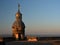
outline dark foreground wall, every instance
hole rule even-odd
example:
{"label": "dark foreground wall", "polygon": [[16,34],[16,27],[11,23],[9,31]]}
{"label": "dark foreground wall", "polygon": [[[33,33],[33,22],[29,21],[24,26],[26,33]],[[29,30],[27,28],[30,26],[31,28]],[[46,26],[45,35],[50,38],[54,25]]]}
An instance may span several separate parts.
{"label": "dark foreground wall", "polygon": [[50,43],[46,43],[34,42],[22,41],[14,41],[10,42],[6,42],[6,45],[53,45]]}
{"label": "dark foreground wall", "polygon": [[0,42],[0,45],[5,45],[5,44],[4,40],[3,42]]}
{"label": "dark foreground wall", "polygon": [[2,38],[4,39],[3,42],[0,42],[0,45],[60,45],[60,37],[55,37],[57,38],[53,37],[42,37],[38,38],[38,41],[36,42],[28,42],[27,39],[19,41],[18,39],[18,41],[11,37],[6,37],[8,38]]}
{"label": "dark foreground wall", "polygon": [[25,41],[11,41],[1,42],[0,45],[60,45],[60,40],[44,40],[40,41],[33,42]]}

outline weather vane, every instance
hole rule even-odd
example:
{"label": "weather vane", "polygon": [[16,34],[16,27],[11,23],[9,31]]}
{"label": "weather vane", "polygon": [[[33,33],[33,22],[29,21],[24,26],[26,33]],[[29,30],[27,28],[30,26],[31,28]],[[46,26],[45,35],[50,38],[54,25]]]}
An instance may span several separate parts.
{"label": "weather vane", "polygon": [[18,2],[18,12],[20,12],[20,4]]}

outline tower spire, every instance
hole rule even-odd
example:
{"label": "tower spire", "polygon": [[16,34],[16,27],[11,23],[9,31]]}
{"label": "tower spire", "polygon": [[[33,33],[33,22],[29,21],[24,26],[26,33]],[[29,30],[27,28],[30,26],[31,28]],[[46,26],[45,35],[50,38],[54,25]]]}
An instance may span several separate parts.
{"label": "tower spire", "polygon": [[18,4],[18,12],[20,12],[20,4]]}

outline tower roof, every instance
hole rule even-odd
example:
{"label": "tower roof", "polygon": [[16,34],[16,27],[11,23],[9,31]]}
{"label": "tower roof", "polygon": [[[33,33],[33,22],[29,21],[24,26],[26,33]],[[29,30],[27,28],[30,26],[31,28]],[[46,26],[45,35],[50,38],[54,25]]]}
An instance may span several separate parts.
{"label": "tower roof", "polygon": [[20,4],[18,4],[18,12],[20,12]]}
{"label": "tower roof", "polygon": [[21,15],[22,15],[20,11],[20,4],[18,4],[18,12],[15,14],[20,16]]}

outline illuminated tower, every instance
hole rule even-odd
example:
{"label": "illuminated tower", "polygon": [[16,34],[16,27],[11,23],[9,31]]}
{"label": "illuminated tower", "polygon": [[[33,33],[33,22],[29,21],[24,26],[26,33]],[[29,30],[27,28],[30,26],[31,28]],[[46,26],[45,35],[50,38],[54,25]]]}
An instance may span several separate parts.
{"label": "illuminated tower", "polygon": [[13,37],[19,40],[22,39],[23,40],[25,36],[25,25],[23,21],[22,20],[22,15],[20,11],[20,5],[18,3],[18,11],[15,16],[16,16],[16,20],[14,22],[12,26],[12,29]]}

